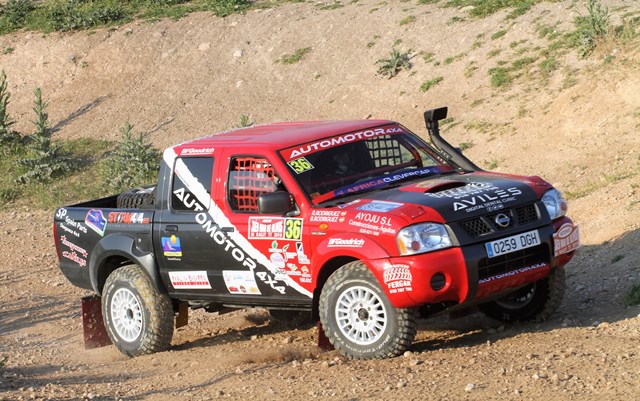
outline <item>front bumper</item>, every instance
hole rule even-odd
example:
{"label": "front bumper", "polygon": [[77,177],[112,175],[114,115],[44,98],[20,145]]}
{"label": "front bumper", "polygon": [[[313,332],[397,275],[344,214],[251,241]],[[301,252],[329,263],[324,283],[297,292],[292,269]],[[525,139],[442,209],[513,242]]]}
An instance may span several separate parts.
{"label": "front bumper", "polygon": [[552,269],[562,267],[572,259],[575,250],[554,257],[554,234],[564,226],[573,224],[569,218],[564,217],[539,228],[541,245],[492,258],[488,257],[483,243],[477,243],[419,255],[372,260],[367,261],[394,307],[404,308],[445,302],[454,304],[475,303],[487,297],[540,280],[547,276]]}

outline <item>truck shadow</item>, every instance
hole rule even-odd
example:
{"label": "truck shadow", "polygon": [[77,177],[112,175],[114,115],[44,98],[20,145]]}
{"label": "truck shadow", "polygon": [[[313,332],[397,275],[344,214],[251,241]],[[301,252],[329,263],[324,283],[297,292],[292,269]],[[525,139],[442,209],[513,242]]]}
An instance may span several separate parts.
{"label": "truck shadow", "polygon": [[[516,336],[525,333],[547,332],[559,329],[575,327],[592,327],[602,322],[612,323],[637,316],[640,312],[640,307],[626,305],[625,297],[634,285],[640,285],[640,253],[636,246],[640,241],[640,229],[627,233],[616,240],[597,245],[589,245],[581,247],[575,257],[566,267],[567,287],[564,299],[560,308],[552,318],[545,322],[518,323],[507,325],[478,313],[455,319],[451,319],[445,314],[419,321],[419,332],[411,350],[419,352],[437,349],[467,347]],[[287,322],[269,321],[268,317],[250,327],[235,329],[175,346],[176,351],[195,347],[210,346],[241,341],[251,341],[252,338],[266,336],[293,330],[314,330],[315,324],[311,322]]]}
{"label": "truck shadow", "polygon": [[525,333],[545,332],[572,327],[594,327],[603,322],[612,323],[639,316],[640,306],[629,306],[626,297],[634,285],[640,285],[640,251],[637,246],[640,241],[640,229],[628,232],[615,240],[596,245],[589,245],[581,247],[572,261],[566,267],[567,286],[563,302],[553,317],[545,322],[518,323],[507,325],[478,313],[457,319],[451,319],[443,315],[419,321],[418,338],[411,350],[419,352],[447,348],[469,347],[519,335]]}

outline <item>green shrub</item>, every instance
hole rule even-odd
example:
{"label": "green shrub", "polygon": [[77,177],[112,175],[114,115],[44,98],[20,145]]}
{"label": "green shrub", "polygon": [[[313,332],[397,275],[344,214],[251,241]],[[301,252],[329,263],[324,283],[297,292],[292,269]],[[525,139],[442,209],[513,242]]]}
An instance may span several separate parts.
{"label": "green shrub", "polygon": [[376,62],[380,66],[377,73],[384,76],[388,76],[388,78],[392,78],[398,74],[400,70],[405,69],[410,69],[412,65],[410,61],[410,52],[401,53],[397,49],[393,48],[388,59],[381,59]]}
{"label": "green shrub", "polygon": [[35,6],[33,0],[8,0],[2,9],[2,14],[0,18],[0,33],[6,33],[24,27],[27,15],[35,9]]}
{"label": "green shrub", "polygon": [[153,148],[151,144],[145,143],[145,139],[143,134],[139,133],[137,137],[132,135],[132,130],[133,126],[127,121],[121,129],[123,137],[110,157],[107,158],[102,172],[102,178],[105,185],[117,191],[120,191],[149,183],[155,181],[159,166],[160,155],[159,151]]}
{"label": "green shrub", "polygon": [[440,76],[427,81],[426,81],[421,85],[420,90],[423,92],[427,92],[429,89],[443,81],[444,77]]}
{"label": "green shrub", "polygon": [[491,85],[494,87],[499,87],[510,84],[513,79],[509,73],[508,69],[499,67],[490,68],[489,72],[491,79]]}
{"label": "green shrub", "polygon": [[587,7],[588,15],[584,16],[576,17],[575,21],[576,29],[574,40],[577,44],[580,57],[587,57],[595,48],[597,44],[597,40],[604,37],[608,33],[610,28],[609,21],[609,13],[608,8],[602,6],[600,0],[587,0]]}
{"label": "green shrub", "polygon": [[554,57],[549,57],[540,63],[540,70],[543,77],[548,77],[550,73],[558,69],[560,65],[560,62]]}
{"label": "green shrub", "polygon": [[250,1],[246,0],[204,0],[205,9],[212,11],[216,16],[221,17],[226,17],[235,13],[240,13],[244,11],[251,5]]}
{"label": "green shrub", "polygon": [[9,117],[7,109],[10,97],[10,93],[7,89],[7,78],[5,73],[3,70],[0,75],[0,148],[4,154],[18,143],[19,139],[19,135],[12,130],[11,128],[14,123],[14,121]]}
{"label": "green shrub", "polygon": [[248,115],[242,114],[240,117],[238,128],[244,128],[252,126],[254,123]]}
{"label": "green shrub", "polygon": [[625,301],[627,305],[640,305],[640,285],[636,284],[634,285],[633,285],[629,291],[625,296]]}
{"label": "green shrub", "polygon": [[17,183],[24,184],[31,182],[38,182],[42,183],[47,182],[68,172],[73,168],[73,162],[70,157],[66,154],[59,145],[51,142],[51,130],[48,125],[48,115],[45,110],[47,105],[42,99],[42,95],[40,87],[35,89],[34,93],[36,97],[33,109],[37,118],[34,123],[36,127],[36,131],[28,137],[25,157],[18,159],[18,164],[22,166],[23,170],[21,175],[16,180]]}
{"label": "green shrub", "polygon": [[51,31],[67,31],[85,29],[105,24],[122,22],[126,19],[127,13],[122,4],[114,0],[107,0],[102,2],[98,2],[83,0],[52,0],[44,4],[43,12],[44,20],[44,29]]}
{"label": "green shrub", "polygon": [[410,15],[405,17],[400,20],[399,25],[402,26],[412,23],[416,21],[416,17],[412,15]]}
{"label": "green shrub", "polygon": [[311,51],[311,47],[307,47],[301,48],[295,50],[294,54],[286,54],[282,55],[280,59],[276,60],[276,63],[281,63],[287,65],[295,64],[301,60],[305,55]]}

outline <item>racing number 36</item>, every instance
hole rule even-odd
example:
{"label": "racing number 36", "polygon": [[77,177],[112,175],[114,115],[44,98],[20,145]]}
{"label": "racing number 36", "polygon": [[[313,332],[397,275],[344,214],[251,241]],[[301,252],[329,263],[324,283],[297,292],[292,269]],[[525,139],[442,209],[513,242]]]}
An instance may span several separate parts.
{"label": "racing number 36", "polygon": [[302,219],[286,219],[285,234],[285,239],[290,240],[300,240],[302,236]]}
{"label": "racing number 36", "polygon": [[289,161],[288,163],[295,172],[297,174],[299,174],[308,170],[310,170],[314,168],[311,164],[306,158],[302,157],[299,158],[294,160]]}

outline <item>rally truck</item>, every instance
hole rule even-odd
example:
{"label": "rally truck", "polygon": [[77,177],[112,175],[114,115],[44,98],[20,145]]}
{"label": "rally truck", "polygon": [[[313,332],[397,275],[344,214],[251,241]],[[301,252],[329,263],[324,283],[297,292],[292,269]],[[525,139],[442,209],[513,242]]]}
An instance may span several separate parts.
{"label": "rally truck", "polygon": [[164,150],[157,185],[61,208],[55,211],[54,236],[61,270],[71,283],[99,295],[104,324],[112,343],[128,357],[165,350],[170,346],[175,323],[190,307],[220,312],[223,308],[264,307],[274,312],[302,311],[318,322],[332,345],[348,358],[367,359],[396,356],[406,351],[416,336],[416,319],[439,313],[475,309],[503,322],[543,320],[559,308],[565,289],[565,268],[579,246],[579,229],[566,215],[567,206],[560,192],[541,178],[483,171],[439,135],[438,121],[446,117],[446,107],[424,112],[432,144],[428,144],[399,123],[383,120],[288,122],[244,128],[195,139]]}

